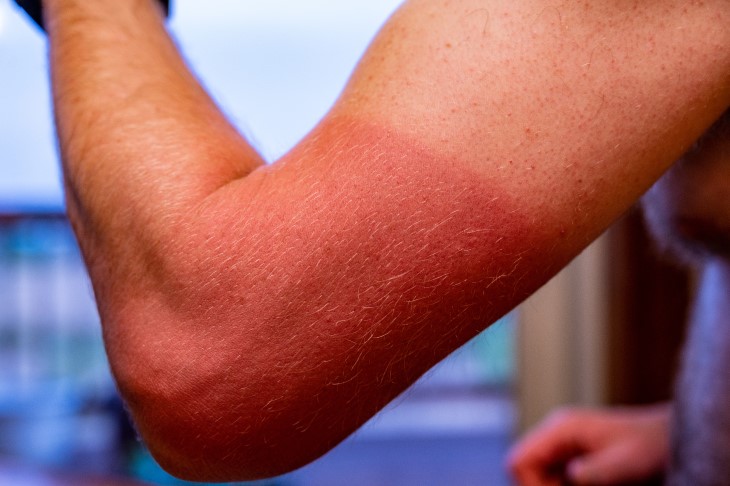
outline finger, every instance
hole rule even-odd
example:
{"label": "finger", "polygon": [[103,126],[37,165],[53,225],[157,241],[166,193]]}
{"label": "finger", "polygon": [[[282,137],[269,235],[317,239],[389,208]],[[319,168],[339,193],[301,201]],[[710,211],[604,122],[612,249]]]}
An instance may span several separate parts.
{"label": "finger", "polygon": [[622,444],[622,445],[600,450],[594,453],[571,460],[566,468],[566,474],[572,483],[581,486],[604,486],[642,481],[650,478],[655,473],[652,461],[642,457],[640,449]]}
{"label": "finger", "polygon": [[585,431],[591,427],[590,420],[575,412],[562,412],[553,416],[523,438],[509,453],[509,464],[517,467],[522,464],[540,464],[545,467],[558,464],[574,457],[588,449],[585,440]]}
{"label": "finger", "polygon": [[586,429],[590,427],[592,420],[580,413],[571,411],[555,414],[523,439],[513,448],[508,456],[508,466],[514,478],[522,485],[545,485],[550,484],[561,485],[564,477],[564,466],[570,460],[589,449],[586,443]]}
{"label": "finger", "polygon": [[566,483],[565,478],[562,474],[558,475],[546,475],[535,469],[525,468],[517,471],[513,471],[513,478],[517,486],[562,486]]}

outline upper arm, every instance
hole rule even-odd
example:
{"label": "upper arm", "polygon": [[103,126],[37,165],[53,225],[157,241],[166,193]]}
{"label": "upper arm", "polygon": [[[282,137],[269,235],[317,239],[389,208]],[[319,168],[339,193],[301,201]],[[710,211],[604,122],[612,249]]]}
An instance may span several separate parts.
{"label": "upper arm", "polygon": [[[172,226],[164,247],[154,258],[153,284],[127,283],[119,297],[102,288],[105,319],[125,321],[125,333],[107,332],[112,362],[143,433],[168,438],[155,444],[161,460],[188,474],[222,479],[280,472],[316,457],[345,437],[437,361],[525,298],[615,219],[728,104],[730,62],[727,2],[714,1],[685,11],[671,2],[587,2],[551,7],[538,2],[414,0],[403,7],[378,36],[337,104],[321,124],[286,157],[208,195]],[[180,444],[182,437],[202,436],[202,445]],[[176,412],[158,406],[182,399]],[[154,340],[144,330],[154,328]]]}

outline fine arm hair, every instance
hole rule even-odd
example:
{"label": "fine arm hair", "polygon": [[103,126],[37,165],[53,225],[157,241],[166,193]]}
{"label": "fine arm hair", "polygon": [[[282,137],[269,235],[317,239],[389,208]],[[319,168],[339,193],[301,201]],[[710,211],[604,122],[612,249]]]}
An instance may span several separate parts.
{"label": "fine arm hair", "polygon": [[193,480],[228,481],[275,476],[306,464],[335,446],[440,360],[535,291],[625,211],[730,105],[730,4],[726,0],[634,2],[585,1],[551,9],[533,0],[412,0],[405,3],[377,35],[336,104],[315,129],[282,159],[269,166],[230,124],[191,73],[165,29],[161,11],[150,0],[45,0],[56,117],[69,214],[91,275],[112,371],[141,434],[158,461],[173,474]]}

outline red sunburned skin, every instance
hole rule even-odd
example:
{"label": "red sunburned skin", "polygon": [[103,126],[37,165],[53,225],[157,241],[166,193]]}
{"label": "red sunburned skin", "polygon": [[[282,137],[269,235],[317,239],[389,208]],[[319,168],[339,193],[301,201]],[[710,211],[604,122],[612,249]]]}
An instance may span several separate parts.
{"label": "red sunburned skin", "polygon": [[[179,242],[195,249],[189,271],[196,279],[181,283],[184,291],[197,287],[204,292],[213,281],[217,289],[205,297],[210,306],[228,307],[227,298],[239,299],[266,286],[260,298],[275,299],[278,291],[302,293],[288,300],[288,304],[309,312],[339,299],[352,306],[354,302],[371,303],[391,293],[426,301],[431,292],[423,292],[424,287],[438,291],[433,303],[441,304],[448,295],[461,302],[470,286],[481,294],[485,283],[505,290],[491,293],[491,305],[508,298],[519,288],[531,288],[541,283],[547,270],[563,264],[566,255],[556,248],[553,263],[547,251],[556,246],[555,237],[565,229],[553,227],[548,220],[535,221],[535,215],[524,214],[522,200],[500,188],[499,181],[491,180],[456,161],[438,159],[411,142],[387,130],[351,121],[337,120],[317,129],[309,138],[274,166],[266,167],[210,197],[199,211],[194,242]],[[240,295],[219,293],[219,288],[241,288]],[[532,267],[536,257],[542,262],[537,270]],[[232,206],[235,201],[247,201],[243,207]],[[233,255],[222,263],[221,255]],[[272,308],[282,307],[272,300]],[[452,291],[455,285],[467,287]]]}
{"label": "red sunburned skin", "polygon": [[[152,369],[176,369],[175,375],[160,378],[167,389],[184,390],[192,410],[214,410],[221,430],[213,436],[222,456],[231,453],[231,442],[246,441],[255,431],[240,431],[234,426],[241,416],[255,417],[273,444],[287,439],[294,428],[301,432],[286,454],[307,463],[313,450],[322,453],[343,439],[434,364],[524,299],[572,256],[557,243],[563,230],[524,212],[521,200],[494,181],[457,161],[435,157],[416,144],[388,130],[349,120],[327,121],[282,160],[224,188],[203,202],[190,226],[195,231],[181,231],[170,252],[189,257],[179,268],[168,270],[163,297],[145,295],[122,311],[135,326],[155,326],[158,343],[117,343],[112,349],[132,350],[141,345],[161,362],[145,364]],[[174,417],[160,410],[160,416],[145,426],[189,431],[199,425],[194,417]]]}

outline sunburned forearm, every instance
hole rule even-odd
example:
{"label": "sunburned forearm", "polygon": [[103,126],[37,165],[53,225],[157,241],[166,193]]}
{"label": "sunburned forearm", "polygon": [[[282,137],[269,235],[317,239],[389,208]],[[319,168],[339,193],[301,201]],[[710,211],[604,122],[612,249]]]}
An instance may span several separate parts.
{"label": "sunburned forearm", "polygon": [[597,1],[551,9],[530,1],[409,1],[375,42],[337,105],[312,134],[275,165],[261,168],[254,152],[232,129],[181,63],[149,0],[47,0],[59,133],[69,189],[69,205],[91,270],[113,368],[140,427],[160,459],[180,473],[223,479],[276,473],[316,457],[352,431],[432,365],[536,289],[620,214],[730,103],[730,5],[726,2],[637,2],[632,7]]}

